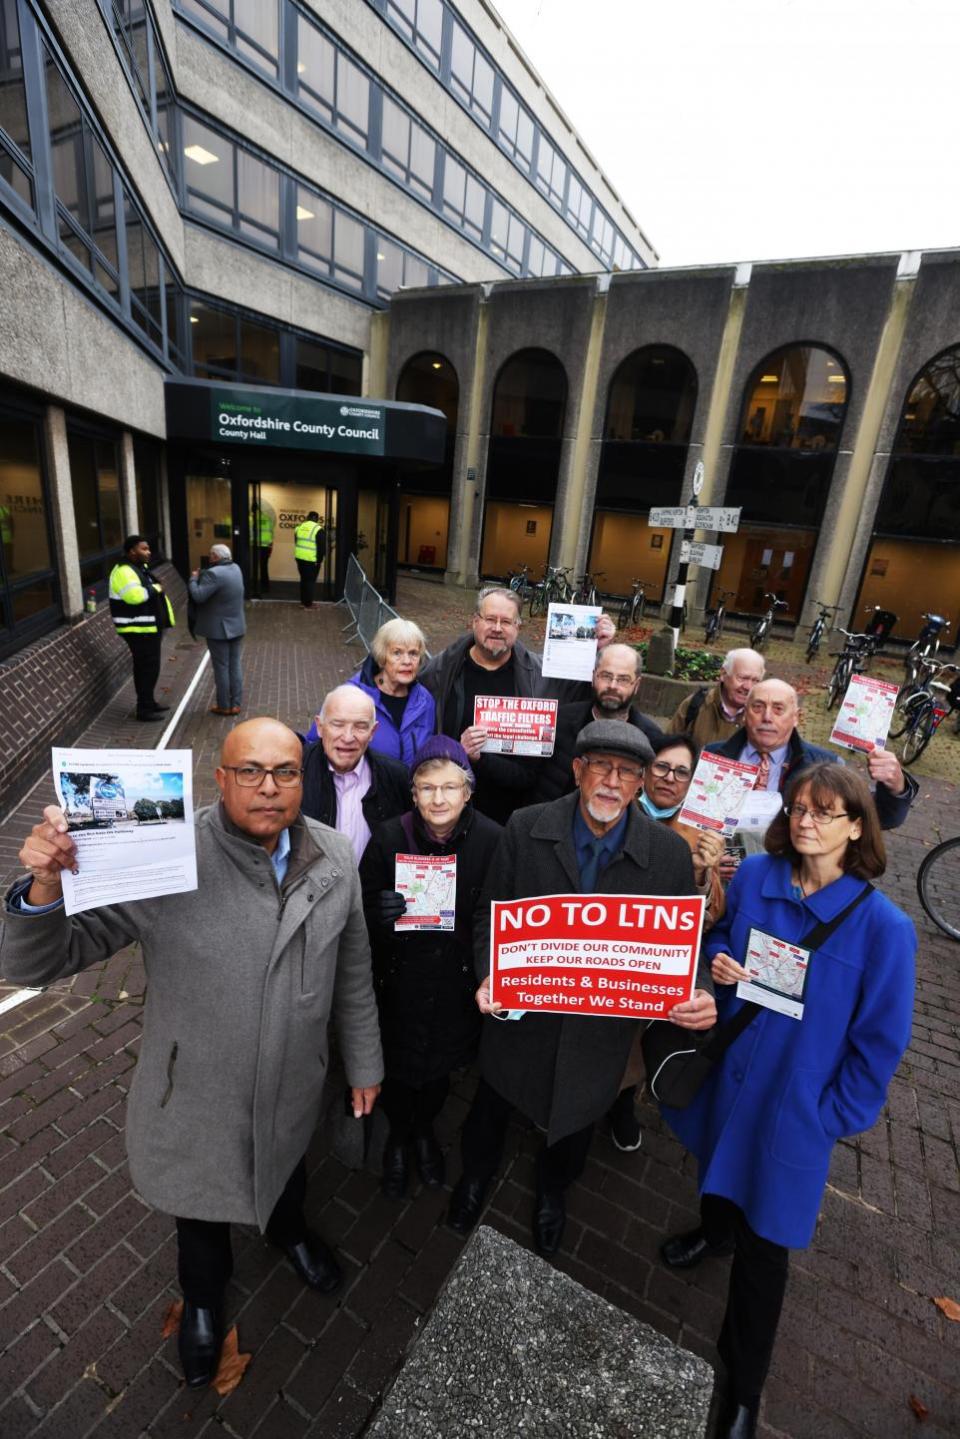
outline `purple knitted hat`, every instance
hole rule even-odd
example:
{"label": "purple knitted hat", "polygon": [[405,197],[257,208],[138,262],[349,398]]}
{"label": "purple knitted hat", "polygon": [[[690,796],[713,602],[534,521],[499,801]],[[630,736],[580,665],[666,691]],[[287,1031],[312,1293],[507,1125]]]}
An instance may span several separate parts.
{"label": "purple knitted hat", "polygon": [[465,750],[459,742],[445,735],[441,734],[433,736],[426,740],[413,757],[410,766],[411,779],[420,766],[430,760],[440,760],[452,762],[463,770],[471,783],[475,783],[475,777]]}

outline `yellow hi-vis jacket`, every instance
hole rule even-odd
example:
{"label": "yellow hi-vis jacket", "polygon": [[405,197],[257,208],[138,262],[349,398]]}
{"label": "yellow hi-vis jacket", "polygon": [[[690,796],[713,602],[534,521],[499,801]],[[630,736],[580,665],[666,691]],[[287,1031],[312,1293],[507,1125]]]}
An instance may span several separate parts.
{"label": "yellow hi-vis jacket", "polygon": [[117,634],[157,634],[161,628],[171,627],[176,623],[169,599],[147,569],[122,562],[114,566],[109,579],[109,605]]}
{"label": "yellow hi-vis jacket", "polygon": [[295,560],[300,560],[311,563],[316,563],[318,558],[317,543],[317,536],[322,532],[323,528],[319,523],[312,521],[303,521],[294,531],[295,544],[294,553]]}

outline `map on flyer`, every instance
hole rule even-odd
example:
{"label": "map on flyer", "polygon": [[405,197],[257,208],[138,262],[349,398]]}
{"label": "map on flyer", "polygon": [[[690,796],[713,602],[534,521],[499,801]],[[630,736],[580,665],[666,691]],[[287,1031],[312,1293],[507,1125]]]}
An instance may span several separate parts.
{"label": "map on flyer", "polygon": [[395,921],[394,931],[439,930],[453,930],[455,926],[456,880],[456,856],[430,856],[410,854],[396,854],[395,889],[406,899],[406,912]]}
{"label": "map on flyer", "polygon": [[752,927],[749,934],[743,966],[752,976],[751,980],[737,982],[737,997],[754,1002],[795,1019],[802,1019],[804,1007],[804,994],[810,959],[810,951]]}
{"label": "map on flyer", "polygon": [[898,692],[898,684],[871,678],[862,674],[854,674],[851,679],[830,736],[831,743],[857,751],[869,753],[874,746],[881,748],[885,747]]}
{"label": "map on flyer", "polygon": [[680,821],[706,831],[730,835],[737,829],[740,816],[748,795],[752,790],[758,771],[756,766],[733,760],[720,755],[703,752],[700,757],[685,800],[678,817]]}
{"label": "map on flyer", "polygon": [[554,750],[558,704],[558,700],[480,695],[475,698],[473,724],[485,728],[484,752],[512,754],[522,756],[551,757]]}

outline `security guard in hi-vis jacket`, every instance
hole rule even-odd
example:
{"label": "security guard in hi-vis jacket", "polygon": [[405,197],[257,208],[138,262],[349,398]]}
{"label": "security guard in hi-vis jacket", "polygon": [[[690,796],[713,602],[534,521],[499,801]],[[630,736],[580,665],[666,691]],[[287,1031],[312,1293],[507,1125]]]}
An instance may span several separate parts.
{"label": "security guard in hi-vis jacket", "polygon": [[109,606],[116,631],[131,651],[136,699],[136,718],[144,723],[161,721],[169,707],[158,703],[154,697],[154,689],[159,677],[161,661],[162,631],[175,625],[173,608],[167,595],[149,568],[151,553],[149,543],[141,534],[126,536],[123,544],[124,558],[112,569],[109,581]]}

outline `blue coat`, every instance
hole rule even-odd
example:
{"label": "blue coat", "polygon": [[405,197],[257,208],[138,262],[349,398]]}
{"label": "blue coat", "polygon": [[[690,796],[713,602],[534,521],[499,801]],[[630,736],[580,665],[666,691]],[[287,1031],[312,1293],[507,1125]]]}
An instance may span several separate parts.
{"label": "blue coat", "polygon": [[[916,934],[908,916],[875,890],[812,956],[806,987],[804,1016],[799,1021],[763,1008],[729,1049],[691,1106],[681,1111],[663,1106],[665,1120],[698,1160],[700,1191],[727,1197],[740,1206],[752,1228],[764,1238],[791,1248],[805,1248],[813,1237],[833,1146],[839,1138],[869,1130],[885,1103],[886,1088],[910,1039]],[[759,928],[797,943],[819,922],[834,917],[856,896],[864,882],[846,875],[800,902],[793,897],[789,860],[759,854],[742,862],[727,893],[727,911],[705,938],[704,951],[708,958],[725,951],[742,964],[750,927]],[[720,1022],[731,1018],[742,1005],[734,985],[715,986]]]}
{"label": "blue coat", "polygon": [[[404,711],[400,731],[396,729],[391,715],[375,682],[376,666],[371,655],[367,657],[360,672],[345,682],[355,685],[371,698],[375,707],[378,724],[369,746],[376,752],[409,765],[418,750],[435,732],[435,705],[433,697],[419,680],[411,687]],[[319,738],[315,720],[306,736],[307,743]]]}

